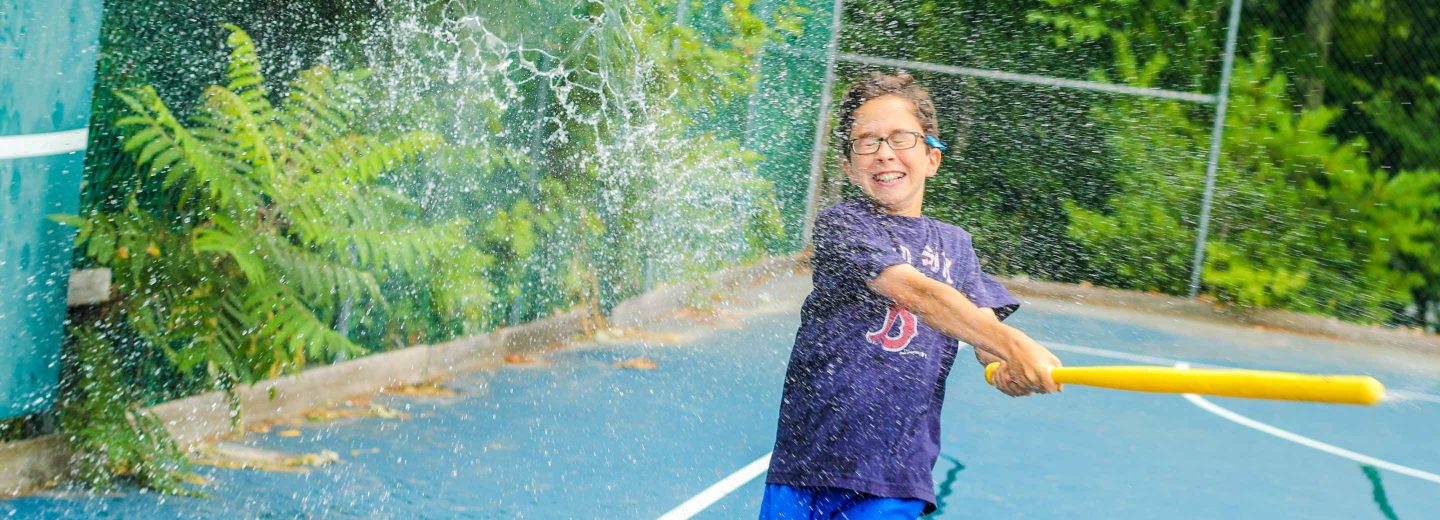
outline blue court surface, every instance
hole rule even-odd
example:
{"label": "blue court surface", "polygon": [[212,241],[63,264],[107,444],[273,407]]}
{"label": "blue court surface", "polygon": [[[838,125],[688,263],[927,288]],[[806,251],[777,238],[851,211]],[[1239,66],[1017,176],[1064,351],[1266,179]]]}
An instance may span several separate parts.
{"label": "blue court surface", "polygon": [[[199,468],[212,482],[209,498],[177,498],[135,493],[99,496],[61,490],[0,502],[0,517],[89,518],[272,518],[754,518],[763,486],[763,459],[772,447],[782,378],[808,276],[768,280],[710,319],[678,317],[657,321],[641,336],[588,343],[538,356],[536,365],[505,365],[464,375],[445,383],[460,394],[449,398],[383,397],[378,400],[412,415],[409,420],[366,418],[302,426],[302,436],[250,435],[241,442],[293,454],[333,450],[342,460],[306,474]],[[963,352],[950,379],[943,424],[943,456],[934,471],[942,506],[935,518],[1434,518],[1440,515],[1440,356],[1052,301],[1030,301],[1009,321],[1048,345],[1069,365],[1189,363],[1199,365],[1374,375],[1401,397],[1375,407],[1268,402],[1119,392],[1070,386],[1062,395],[1012,399],[986,386],[973,356]],[[615,362],[643,356],[657,364],[654,370],[617,369]]]}

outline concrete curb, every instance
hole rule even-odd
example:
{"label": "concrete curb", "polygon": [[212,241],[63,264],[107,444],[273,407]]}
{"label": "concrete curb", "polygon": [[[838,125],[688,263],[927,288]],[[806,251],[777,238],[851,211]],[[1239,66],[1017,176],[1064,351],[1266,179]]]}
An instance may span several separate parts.
{"label": "concrete curb", "polygon": [[1132,309],[1161,314],[1198,319],[1221,323],[1251,325],[1288,332],[1363,343],[1384,345],[1431,353],[1440,353],[1440,336],[1405,330],[1348,323],[1335,318],[1281,310],[1224,308],[1212,304],[1174,296],[1015,278],[997,278],[1015,294],[1070,302]]}
{"label": "concrete curb", "polygon": [[[297,374],[255,383],[238,391],[246,423],[297,415],[307,410],[349,397],[371,393],[390,386],[414,384],[483,366],[511,354],[541,351],[584,334],[584,313],[577,310],[528,323],[433,345],[422,345],[370,355],[359,359],[309,369]],[[612,326],[627,327],[645,323],[647,318],[670,313],[686,307],[697,290],[727,291],[808,265],[805,256],[768,258],[755,264],[715,272],[707,284],[666,285],[618,304],[609,317]],[[68,442],[57,433],[34,439],[0,444],[0,497],[19,495],[51,485],[63,477],[71,463]],[[145,409],[163,422],[183,449],[232,430],[230,409],[222,392],[216,391],[159,404]]]}
{"label": "concrete curb", "polygon": [[648,317],[669,313],[689,306],[707,297],[703,291],[725,294],[748,284],[757,283],[774,276],[792,272],[809,266],[809,257],[804,255],[768,258],[747,266],[740,266],[718,272],[711,277],[708,284],[661,285],[647,293],[627,300],[619,304],[612,310],[609,321],[614,327],[631,327],[643,325]]}
{"label": "concrete curb", "polygon": [[24,494],[51,485],[58,480],[69,464],[70,454],[68,443],[57,435],[48,435],[37,438],[0,444],[0,497]]}

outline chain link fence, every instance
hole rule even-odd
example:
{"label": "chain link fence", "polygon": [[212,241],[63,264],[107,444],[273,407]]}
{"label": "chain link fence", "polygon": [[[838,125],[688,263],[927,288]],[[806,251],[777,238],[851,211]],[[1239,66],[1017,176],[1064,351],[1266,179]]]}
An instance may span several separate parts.
{"label": "chain link fence", "polygon": [[[1226,305],[1285,308],[1395,326],[1436,328],[1439,203],[1434,145],[1416,136],[1432,134],[1436,95],[1437,7],[1429,2],[1316,0],[1241,2],[1223,125],[1215,126],[1231,1],[1096,3],[1065,0],[1024,1],[884,2],[844,1],[834,94],[844,91],[845,81],[867,70],[907,70],[931,88],[941,112],[941,137],[962,147],[951,152],[927,192],[927,214],[973,230],[986,268],[1004,274],[1186,295],[1194,273],[1200,298]],[[831,136],[819,195],[821,207],[853,194],[839,170],[838,143]],[[1194,267],[1210,158],[1217,158],[1200,270]],[[799,48],[789,58],[819,71],[828,57]]]}

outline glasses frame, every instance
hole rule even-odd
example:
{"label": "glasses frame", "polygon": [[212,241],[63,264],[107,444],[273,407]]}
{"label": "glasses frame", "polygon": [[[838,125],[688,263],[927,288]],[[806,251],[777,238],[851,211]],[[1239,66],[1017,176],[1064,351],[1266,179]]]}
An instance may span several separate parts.
{"label": "glasses frame", "polygon": [[[931,145],[925,140],[926,134],[920,132],[910,131],[896,131],[885,137],[878,137],[870,136],[848,139],[844,141],[847,154],[860,155],[872,155],[878,153],[879,149],[879,144],[883,144],[890,147],[891,151],[906,150],[914,148],[924,141],[927,146]],[[866,153],[856,152],[855,143],[863,139],[879,139],[880,143],[878,143],[874,151]],[[914,136],[915,139],[914,144],[901,148],[895,146],[892,140],[895,136],[901,134],[908,134]]]}

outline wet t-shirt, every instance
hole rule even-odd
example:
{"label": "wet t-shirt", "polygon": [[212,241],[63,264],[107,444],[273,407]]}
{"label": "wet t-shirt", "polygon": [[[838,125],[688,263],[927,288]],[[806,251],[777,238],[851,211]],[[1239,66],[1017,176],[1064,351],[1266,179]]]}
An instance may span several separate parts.
{"label": "wet t-shirt", "polygon": [[814,230],[813,289],[804,306],[785,381],[778,432],[767,481],[774,484],[844,488],[880,496],[919,498],[934,506],[935,496],[931,475],[939,450],[939,421],[946,380],[960,344],[919,321],[913,313],[871,290],[866,284],[887,267],[906,263],[928,276],[953,286],[978,306],[993,308],[1002,319],[1019,307],[1017,302],[1000,284],[981,272],[969,234],[960,228],[924,217],[904,217],[881,214],[867,201],[847,201],[819,213]]}

